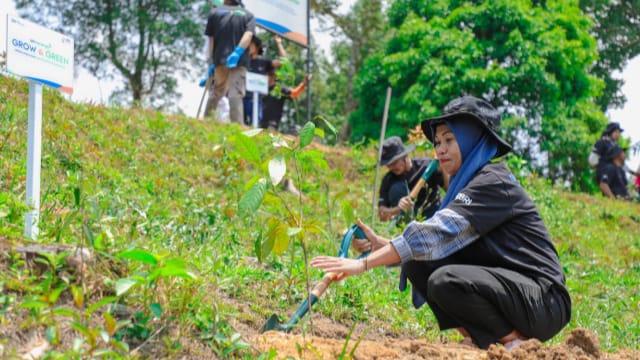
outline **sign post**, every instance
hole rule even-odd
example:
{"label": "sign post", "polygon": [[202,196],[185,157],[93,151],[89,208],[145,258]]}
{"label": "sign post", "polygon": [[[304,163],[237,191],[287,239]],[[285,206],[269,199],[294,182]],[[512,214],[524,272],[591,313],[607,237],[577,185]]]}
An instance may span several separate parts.
{"label": "sign post", "polygon": [[37,239],[40,202],[40,183],[41,161],[41,145],[42,123],[42,85],[34,82],[30,80],[29,87],[28,129],[27,162],[27,173],[26,202],[31,210],[26,214],[25,229],[25,236],[31,239]]}
{"label": "sign post", "polygon": [[259,118],[258,113],[259,105],[259,93],[264,95],[268,94],[268,79],[267,75],[259,74],[260,73],[247,72],[246,81],[246,91],[250,91],[253,93],[252,118],[252,123],[254,128],[258,127]]}
{"label": "sign post", "polygon": [[6,69],[8,73],[25,78],[29,80],[28,137],[27,154],[27,177],[26,202],[30,209],[25,218],[25,235],[33,240],[37,239],[38,233],[40,198],[40,181],[42,137],[42,108],[43,98],[42,84],[46,85],[70,94],[73,93],[74,39],[12,15],[7,15],[6,48]]}

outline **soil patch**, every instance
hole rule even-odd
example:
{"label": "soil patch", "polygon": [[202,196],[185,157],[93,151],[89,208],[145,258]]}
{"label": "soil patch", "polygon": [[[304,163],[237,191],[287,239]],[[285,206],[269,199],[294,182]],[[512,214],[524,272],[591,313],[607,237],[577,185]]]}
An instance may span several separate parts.
{"label": "soil patch", "polygon": [[361,359],[389,360],[394,359],[418,359],[509,360],[520,360],[535,359],[546,360],[565,359],[588,360],[596,359],[625,360],[640,359],[640,351],[624,350],[612,354],[602,352],[596,335],[587,329],[579,328],[573,330],[562,344],[545,346],[535,339],[525,341],[511,352],[499,345],[493,345],[486,351],[455,343],[432,343],[418,339],[400,339],[383,336],[378,338],[367,337],[359,342],[357,337],[352,337],[348,342],[346,336],[332,337],[330,333],[342,335],[344,329],[336,330],[334,325],[328,329],[323,328],[323,321],[315,325],[316,335],[291,334],[275,331],[252,335],[248,339],[259,352],[273,351],[276,355],[275,359],[333,359],[340,358],[341,354],[352,354],[354,360]]}

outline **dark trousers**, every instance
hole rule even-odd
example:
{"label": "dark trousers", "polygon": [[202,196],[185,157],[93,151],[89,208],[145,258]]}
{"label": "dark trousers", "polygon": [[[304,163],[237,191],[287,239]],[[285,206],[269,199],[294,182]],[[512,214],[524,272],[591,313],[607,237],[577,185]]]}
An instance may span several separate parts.
{"label": "dark trousers", "polygon": [[535,281],[516,272],[502,268],[460,264],[451,264],[451,259],[447,258],[439,261],[411,261],[403,265],[403,269],[416,290],[424,297],[435,315],[441,330],[462,327],[467,330],[476,344],[481,348],[485,349],[514,330],[518,331],[528,338],[535,338],[544,342],[559,332],[570,320],[570,302],[567,292],[552,285],[543,287]]}
{"label": "dark trousers", "polygon": [[[243,98],[243,106],[244,120],[244,124],[249,126],[253,124],[253,96]],[[261,95],[258,98],[258,119],[257,123],[260,124],[262,120],[262,108]]]}

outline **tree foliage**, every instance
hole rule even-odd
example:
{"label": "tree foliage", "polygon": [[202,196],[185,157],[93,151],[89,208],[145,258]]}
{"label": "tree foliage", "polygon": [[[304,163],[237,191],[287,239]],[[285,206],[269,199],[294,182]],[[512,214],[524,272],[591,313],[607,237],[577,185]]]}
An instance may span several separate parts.
{"label": "tree foliage", "polygon": [[381,0],[357,0],[349,12],[343,14],[338,11],[339,2],[334,0],[315,0],[310,3],[314,14],[336,40],[332,42],[330,52],[330,59],[321,56],[319,63],[322,73],[325,77],[324,85],[317,88],[320,94],[322,114],[341,127],[340,136],[341,140],[347,141],[351,130],[347,119],[348,115],[358,107],[358,100],[354,95],[354,82],[355,76],[367,58],[378,51],[384,42],[387,28],[383,12],[385,2]]}
{"label": "tree foliage", "polygon": [[623,70],[629,60],[640,54],[640,0],[626,0],[622,1],[604,0],[580,0],[580,8],[590,16],[594,23],[592,32],[598,42],[598,48],[600,56],[593,69],[593,73],[605,81],[605,88],[598,101],[601,110],[605,111],[611,108],[622,107],[626,100],[621,92],[624,81],[614,75]]}
{"label": "tree foliage", "polygon": [[381,116],[384,104],[384,88],[391,84],[393,91],[387,134],[404,136],[423,119],[440,113],[443,106],[453,98],[467,94],[485,98],[505,113],[503,129],[504,135],[515,147],[516,152],[556,182],[569,181],[578,188],[593,188],[591,172],[585,162],[596,133],[602,129],[606,120],[593,100],[601,93],[604,84],[588,72],[597,58],[596,42],[589,32],[592,25],[588,17],[581,12],[576,1],[557,1],[497,0],[493,1],[431,0],[397,0],[389,9],[389,21],[395,32],[382,51],[367,59],[356,80],[356,92],[361,105],[350,119],[353,130],[351,141],[379,137]]}
{"label": "tree foliage", "polygon": [[118,102],[138,104],[164,108],[177,104],[179,95],[176,91],[178,76],[187,76],[192,66],[201,62],[201,54],[204,43],[203,30],[207,8],[203,2],[194,0],[104,0],[100,1],[84,0],[16,0],[16,6],[22,16],[74,37],[76,62],[98,78],[123,79],[124,86],[111,96]]}

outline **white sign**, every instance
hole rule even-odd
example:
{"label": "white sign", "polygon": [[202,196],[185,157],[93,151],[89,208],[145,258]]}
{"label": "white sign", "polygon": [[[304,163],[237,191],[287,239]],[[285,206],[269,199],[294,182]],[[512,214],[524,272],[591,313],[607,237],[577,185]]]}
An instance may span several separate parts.
{"label": "white sign", "polygon": [[255,15],[257,25],[274,32],[305,47],[308,46],[308,33],[307,29],[308,17],[307,11],[308,7],[308,0],[244,0],[245,7]]}
{"label": "white sign", "polygon": [[64,35],[12,15],[7,15],[7,52],[6,63],[7,71],[21,77],[44,84],[70,94],[73,93],[74,57],[74,40],[70,37]]}
{"label": "white sign", "polygon": [[254,92],[262,94],[268,94],[268,76],[259,73],[247,72],[246,77],[246,91]]}

